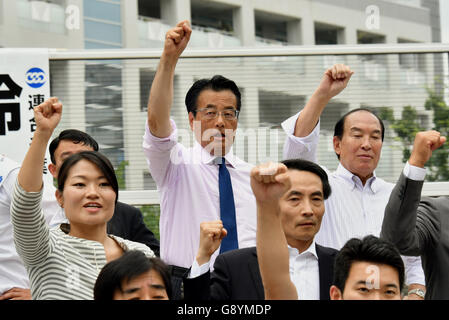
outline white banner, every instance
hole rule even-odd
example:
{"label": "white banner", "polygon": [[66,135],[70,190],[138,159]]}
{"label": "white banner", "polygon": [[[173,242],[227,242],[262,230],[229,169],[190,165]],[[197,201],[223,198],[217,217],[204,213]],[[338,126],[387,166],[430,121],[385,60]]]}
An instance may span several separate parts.
{"label": "white banner", "polygon": [[[50,97],[49,58],[47,49],[16,49],[2,48],[0,51],[0,154],[3,154],[15,161],[21,163],[28,149],[32,139],[36,126],[34,118],[33,108],[41,103]],[[50,158],[47,150],[44,168],[45,180],[52,181],[51,175],[48,169]]]}

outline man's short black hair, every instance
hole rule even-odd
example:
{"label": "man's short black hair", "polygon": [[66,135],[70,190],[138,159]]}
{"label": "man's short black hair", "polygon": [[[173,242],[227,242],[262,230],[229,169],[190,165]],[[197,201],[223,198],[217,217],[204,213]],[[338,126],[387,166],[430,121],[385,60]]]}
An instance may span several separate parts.
{"label": "man's short black hair", "polygon": [[99,146],[95,139],[88,134],[82,131],[74,129],[68,129],[63,131],[55,138],[51,142],[49,147],[49,151],[52,164],[56,164],[55,156],[54,155],[55,151],[59,145],[60,141],[67,140],[71,141],[76,144],[80,143],[84,145],[92,147],[94,151],[99,151]]}
{"label": "man's short black hair", "polygon": [[188,112],[192,112],[195,117],[196,115],[197,107],[197,103],[198,97],[202,91],[209,89],[216,91],[230,90],[235,95],[237,102],[236,110],[240,110],[241,106],[241,94],[235,82],[231,80],[220,75],[216,75],[209,79],[201,79],[194,82],[194,83],[188,91],[186,95],[185,102]]}
{"label": "man's short black hair", "polygon": [[128,282],[146,272],[154,270],[160,274],[165,286],[168,298],[172,299],[172,291],[171,278],[168,266],[159,258],[148,258],[143,252],[136,250],[131,250],[126,252],[119,258],[108,263],[103,267],[98,276],[94,288],[94,300],[102,300],[104,301],[113,300],[115,290],[118,289],[123,292],[122,285],[123,281]]}
{"label": "man's short black hair", "polygon": [[323,196],[326,200],[331,194],[331,187],[329,182],[327,173],[320,166],[313,162],[307,160],[301,159],[291,159],[287,160],[280,161],[289,169],[303,171],[307,171],[316,174],[321,180],[323,188]]}
{"label": "man's short black hair", "polygon": [[343,293],[345,286],[351,267],[354,262],[367,262],[387,265],[392,267],[398,271],[400,290],[403,288],[405,279],[405,269],[403,261],[397,248],[390,242],[371,235],[370,235],[363,238],[364,239],[353,238],[346,242],[346,243],[336,256],[334,264],[334,275],[333,284]]}

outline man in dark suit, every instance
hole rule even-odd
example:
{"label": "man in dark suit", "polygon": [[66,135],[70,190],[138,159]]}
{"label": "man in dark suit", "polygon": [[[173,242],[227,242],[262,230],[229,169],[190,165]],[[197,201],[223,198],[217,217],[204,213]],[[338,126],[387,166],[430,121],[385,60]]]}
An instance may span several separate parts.
{"label": "man in dark suit", "polygon": [[[329,196],[331,191],[327,176],[323,169],[314,163],[304,160],[283,160],[282,169],[291,183],[289,188],[276,190],[270,195],[263,190],[252,187],[259,205],[261,199],[271,206],[279,215],[289,252],[289,274],[297,288],[300,299],[329,300],[329,292],[332,284],[334,260],[338,250],[320,246],[315,243],[314,238],[320,227],[322,217],[324,213],[324,200]],[[184,299],[189,300],[254,300],[266,298],[260,272],[256,247],[234,250],[219,255],[214,264],[214,270],[210,274],[208,262],[214,251],[218,249],[222,238],[227,235],[221,221],[203,222],[200,228],[200,247],[189,276],[184,279]]]}
{"label": "man in dark suit", "polygon": [[[113,217],[107,224],[107,232],[125,239],[142,243],[146,245],[152,249],[156,256],[159,256],[159,242],[155,237],[152,231],[147,228],[143,220],[143,216],[140,210],[128,204],[117,201]],[[49,146],[49,150],[51,161],[48,167],[51,174],[56,180],[60,168],[64,160],[71,155],[83,151],[99,151],[98,143],[91,136],[84,132],[74,129],[68,129],[63,131],[55,138],[51,142]],[[63,210],[58,206],[59,211],[58,214],[64,216]]]}
{"label": "man in dark suit", "polygon": [[448,235],[449,215],[449,199],[445,197],[432,198],[428,197],[421,199],[421,193],[426,172],[424,166],[430,158],[433,151],[442,146],[446,141],[446,137],[442,137],[438,131],[417,132],[411,155],[397,183],[392,192],[385,211],[385,216],[382,227],[381,237],[394,243],[403,255],[421,256],[427,287],[424,299],[449,299],[449,276],[447,272],[449,265],[449,239]]}
{"label": "man in dark suit", "polygon": [[128,204],[117,201],[113,217],[107,224],[107,233],[109,234],[116,235],[124,239],[142,243],[151,248],[157,257],[159,257],[159,241],[151,230],[147,228],[143,219],[142,212],[137,208]]}

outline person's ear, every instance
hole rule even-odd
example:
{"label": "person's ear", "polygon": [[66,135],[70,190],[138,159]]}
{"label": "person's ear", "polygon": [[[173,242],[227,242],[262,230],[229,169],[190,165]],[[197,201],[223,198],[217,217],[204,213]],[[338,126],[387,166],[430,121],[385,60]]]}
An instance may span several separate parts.
{"label": "person's ear", "polygon": [[341,151],[341,141],[339,137],[335,136],[333,138],[333,144],[334,150],[337,155],[340,155]]}
{"label": "person's ear", "polygon": [[342,293],[339,288],[334,285],[332,285],[330,289],[330,299],[333,300],[343,300],[343,296]]}
{"label": "person's ear", "polygon": [[194,127],[193,126],[195,118],[192,112],[189,112],[188,114],[190,127],[193,132]]}
{"label": "person's ear", "polygon": [[61,207],[62,208],[64,208],[64,201],[63,197],[62,192],[61,192],[57,189],[55,192],[55,196],[57,200],[57,201]]}
{"label": "person's ear", "polygon": [[48,168],[50,172],[54,178],[57,178],[57,174],[56,165],[52,163],[51,162],[48,166]]}

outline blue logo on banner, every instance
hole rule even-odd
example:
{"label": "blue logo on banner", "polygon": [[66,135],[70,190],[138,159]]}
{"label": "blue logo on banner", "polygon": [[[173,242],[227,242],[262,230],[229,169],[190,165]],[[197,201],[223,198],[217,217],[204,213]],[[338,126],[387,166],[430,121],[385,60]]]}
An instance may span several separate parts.
{"label": "blue logo on banner", "polygon": [[46,75],[44,71],[42,69],[38,68],[32,68],[27,71],[26,76],[26,82],[30,87],[35,88],[39,88],[45,84],[46,82]]}

